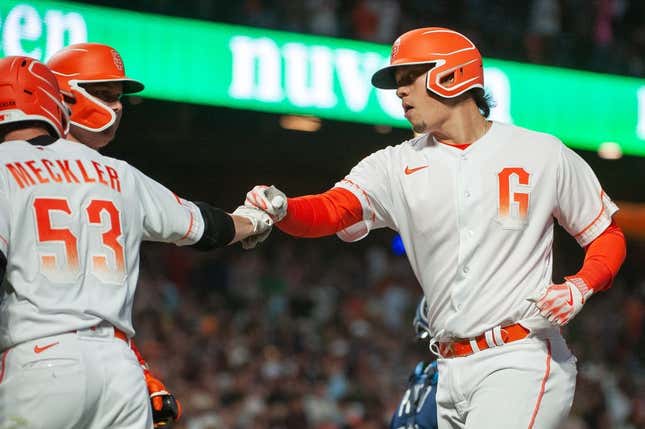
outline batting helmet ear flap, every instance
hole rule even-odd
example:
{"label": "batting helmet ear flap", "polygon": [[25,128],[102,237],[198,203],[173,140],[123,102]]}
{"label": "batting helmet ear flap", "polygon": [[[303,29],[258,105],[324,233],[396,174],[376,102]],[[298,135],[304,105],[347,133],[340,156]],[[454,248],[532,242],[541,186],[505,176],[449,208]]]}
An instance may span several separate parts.
{"label": "batting helmet ear flap", "polygon": [[447,62],[441,62],[428,71],[427,89],[437,94],[448,98],[455,97],[462,94],[470,89],[478,87],[483,89],[483,65],[480,57],[468,60],[464,63],[457,61],[458,64],[452,66]]}
{"label": "batting helmet ear flap", "polygon": [[70,81],[71,98],[73,99],[71,110],[73,111],[73,124],[88,131],[97,132],[101,132],[113,125],[116,120],[116,115],[114,111],[103,103],[101,100],[93,96],[76,81]]}

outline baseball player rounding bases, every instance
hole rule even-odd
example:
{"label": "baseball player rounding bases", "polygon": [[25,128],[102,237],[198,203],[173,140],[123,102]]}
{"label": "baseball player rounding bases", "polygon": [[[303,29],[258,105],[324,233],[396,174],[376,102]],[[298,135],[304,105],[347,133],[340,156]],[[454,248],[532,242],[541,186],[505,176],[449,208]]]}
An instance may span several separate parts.
{"label": "baseball player rounding bases", "polygon": [[68,117],[56,79],[46,66],[29,57],[8,57],[0,60],[0,204],[0,270],[4,272],[0,309],[0,427],[51,428],[153,428],[149,398],[141,367],[129,344],[134,332],[131,320],[132,305],[138,276],[139,248],[143,240],[167,242],[205,250],[268,235],[272,220],[261,210],[240,207],[232,215],[204,203],[194,203],[178,197],[125,162],[103,156],[85,145],[60,138],[67,133]]}
{"label": "baseball player rounding bases", "polygon": [[[588,165],[554,136],[487,120],[490,109],[484,91],[482,56],[469,38],[449,29],[433,27],[408,31],[393,43],[390,64],[372,75],[373,86],[396,90],[406,117],[419,137],[373,153],[357,164],[345,178],[324,194],[285,199],[287,203],[275,208],[270,201],[285,194],[273,187],[257,186],[247,194],[246,204],[267,210],[285,233],[306,238],[337,234],[346,242],[361,239],[374,228],[388,227],[400,233],[411,265],[427,299],[431,350],[438,356],[439,379],[436,396],[439,428],[496,429],[556,429],[569,412],[575,389],[576,362],[558,329],[574,317],[593,293],[609,288],[625,257],[625,238],[611,218],[617,209]],[[560,285],[552,282],[552,248],[554,219],[587,251],[582,269]]]}

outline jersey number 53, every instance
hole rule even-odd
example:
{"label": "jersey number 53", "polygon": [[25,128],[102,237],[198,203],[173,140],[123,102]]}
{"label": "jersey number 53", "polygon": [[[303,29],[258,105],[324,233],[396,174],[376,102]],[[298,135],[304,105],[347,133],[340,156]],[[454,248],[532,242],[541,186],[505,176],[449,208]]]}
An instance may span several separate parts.
{"label": "jersey number 53", "polygon": [[[75,217],[66,198],[34,198],[33,207],[36,223],[40,264],[42,273],[51,281],[55,283],[66,283],[74,280],[79,274],[81,267],[79,259],[79,240],[69,228],[63,228],[52,226],[52,214],[58,212],[58,216],[67,215],[70,219]],[[90,271],[101,281],[107,283],[119,283],[124,280],[125,270],[125,259],[124,248],[119,240],[122,236],[120,213],[114,202],[107,200],[91,199],[81,215],[81,222],[87,222],[88,232],[87,243],[81,243],[83,247],[89,249],[87,261],[91,261]],[[59,252],[51,253],[51,246],[47,246],[48,252],[43,245],[49,242],[58,242],[62,244],[63,256]],[[98,234],[99,243],[99,250],[92,246],[92,234]]]}

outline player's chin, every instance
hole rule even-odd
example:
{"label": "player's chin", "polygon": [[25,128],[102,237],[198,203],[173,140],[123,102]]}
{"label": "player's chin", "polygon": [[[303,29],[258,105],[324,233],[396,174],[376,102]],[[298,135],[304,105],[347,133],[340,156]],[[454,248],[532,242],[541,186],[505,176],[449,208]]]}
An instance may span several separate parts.
{"label": "player's chin", "polygon": [[105,130],[98,133],[94,133],[91,139],[86,139],[85,144],[90,147],[96,150],[100,149],[106,146],[114,139],[115,133],[113,132],[106,132],[109,130]]}
{"label": "player's chin", "polygon": [[114,139],[116,135],[118,127],[118,124],[113,124],[113,125],[102,131],[97,135],[97,142],[100,141],[100,147],[102,147],[106,145]]}
{"label": "player's chin", "polygon": [[104,141],[108,142],[115,138],[116,134],[116,128],[112,127],[110,127],[100,133],[101,140],[106,140]]}
{"label": "player's chin", "polygon": [[423,121],[419,122],[411,122],[412,128],[414,132],[419,134],[423,134],[427,132],[427,124]]}

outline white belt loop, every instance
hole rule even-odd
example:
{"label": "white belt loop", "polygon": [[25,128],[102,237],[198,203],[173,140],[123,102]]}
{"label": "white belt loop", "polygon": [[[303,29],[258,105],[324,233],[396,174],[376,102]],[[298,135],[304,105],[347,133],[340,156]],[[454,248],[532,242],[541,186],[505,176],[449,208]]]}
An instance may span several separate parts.
{"label": "white belt loop", "polygon": [[441,353],[440,346],[439,342],[445,331],[446,330],[442,329],[435,335],[431,336],[428,346],[429,346],[429,350],[438,358],[445,358]]}
{"label": "white belt loop", "polygon": [[476,340],[475,339],[471,339],[470,341],[470,345],[474,353],[481,351],[478,345]]}
{"label": "white belt loop", "polygon": [[492,330],[487,330],[484,335],[485,335],[485,339],[489,348],[492,348],[497,346],[497,345],[494,340]]}
{"label": "white belt loop", "polygon": [[502,336],[501,330],[501,326],[497,325],[494,329],[493,327],[493,335],[495,343],[499,346],[504,345],[505,343]]}
{"label": "white belt loop", "polygon": [[432,341],[432,338],[429,344],[429,350],[438,358],[444,358],[441,353],[440,346],[438,342],[436,341]]}

